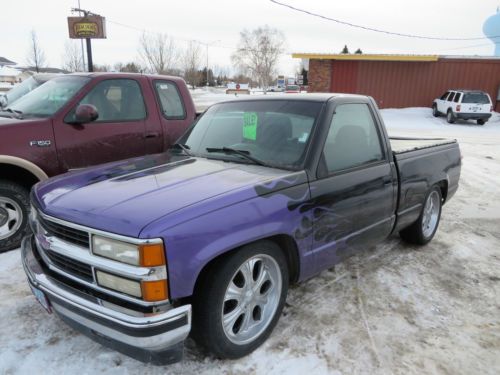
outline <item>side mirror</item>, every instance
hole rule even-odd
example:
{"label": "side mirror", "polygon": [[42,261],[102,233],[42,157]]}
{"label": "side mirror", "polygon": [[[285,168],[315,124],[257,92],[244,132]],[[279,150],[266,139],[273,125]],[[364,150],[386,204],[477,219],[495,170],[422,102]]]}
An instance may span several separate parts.
{"label": "side mirror", "polygon": [[94,105],[88,104],[81,104],[76,108],[75,113],[75,119],[77,123],[82,124],[89,123],[95,121],[99,116],[97,109]]}

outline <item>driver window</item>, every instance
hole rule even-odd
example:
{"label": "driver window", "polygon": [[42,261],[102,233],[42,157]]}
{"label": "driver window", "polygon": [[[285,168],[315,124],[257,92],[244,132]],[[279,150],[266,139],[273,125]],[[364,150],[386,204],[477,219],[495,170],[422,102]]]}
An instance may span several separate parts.
{"label": "driver window", "polygon": [[367,164],[378,161],[383,160],[383,154],[377,129],[369,108],[367,104],[345,104],[337,106],[331,122],[329,131],[324,148],[324,157],[328,172],[334,172]]}
{"label": "driver window", "polygon": [[103,81],[96,85],[82,100],[79,104],[90,104],[96,106],[99,116],[97,122],[111,122],[141,120],[146,117],[146,111],[142,94],[139,85],[135,80],[129,79],[114,79]]}

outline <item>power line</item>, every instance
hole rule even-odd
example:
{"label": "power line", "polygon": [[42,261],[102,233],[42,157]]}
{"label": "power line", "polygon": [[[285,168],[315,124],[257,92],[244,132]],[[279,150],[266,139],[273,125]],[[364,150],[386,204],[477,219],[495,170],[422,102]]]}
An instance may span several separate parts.
{"label": "power line", "polygon": [[[486,43],[488,44],[480,44],[464,46],[460,47],[444,49],[440,50],[441,51],[448,51],[465,49],[479,47],[487,46],[491,46],[492,44],[490,43]],[[500,42],[493,42],[493,45],[499,45],[500,43]]]}
{"label": "power line", "polygon": [[[138,27],[131,25],[126,24],[106,19],[107,22],[123,27],[138,31],[143,33],[156,35],[160,33],[158,32],[157,32],[143,28]],[[187,42],[194,42],[198,43],[202,45],[206,45],[207,43],[196,39],[177,36],[172,35],[168,34],[171,38],[184,41]],[[236,47],[227,46],[221,45],[214,45],[213,47],[235,50],[239,48]]]}
{"label": "power line", "polygon": [[[106,18],[106,22],[134,30],[144,33],[158,36],[159,32],[142,28],[135,26],[114,21],[107,19]],[[194,42],[204,46],[205,46],[210,42],[204,42],[197,39],[183,37],[177,36],[170,34],[167,35],[174,39],[181,40],[187,42]],[[215,44],[210,47],[218,48],[234,50],[240,50],[241,48],[233,46],[222,45],[218,44]],[[280,55],[289,55],[293,52],[284,52]]]}
{"label": "power line", "polygon": [[[456,38],[436,37],[402,33],[383,30],[361,25],[355,24],[326,16],[303,9],[297,8],[288,4],[284,3],[274,0],[268,0],[277,5],[288,8],[292,10],[306,14],[312,16],[320,18],[340,24],[369,31],[402,37],[421,39],[431,40],[448,41],[463,41],[484,40],[489,38],[484,37],[464,38]],[[491,36],[490,38],[500,38],[500,36]]]}

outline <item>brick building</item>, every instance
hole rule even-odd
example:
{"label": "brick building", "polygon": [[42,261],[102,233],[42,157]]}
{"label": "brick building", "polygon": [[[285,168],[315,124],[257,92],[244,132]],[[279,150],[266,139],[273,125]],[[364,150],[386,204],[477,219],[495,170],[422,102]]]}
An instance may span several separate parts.
{"label": "brick building", "polygon": [[320,54],[296,53],[292,57],[309,60],[309,92],[337,92],[363,94],[373,96],[381,108],[422,107],[429,107],[434,99],[449,89],[478,89],[489,93],[497,110],[500,110],[500,102],[496,102],[500,85],[500,57],[478,57],[422,55]]}

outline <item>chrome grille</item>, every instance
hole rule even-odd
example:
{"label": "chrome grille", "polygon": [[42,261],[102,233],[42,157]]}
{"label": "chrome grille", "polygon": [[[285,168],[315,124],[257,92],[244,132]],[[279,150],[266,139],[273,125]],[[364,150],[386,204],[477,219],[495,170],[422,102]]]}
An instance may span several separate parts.
{"label": "chrome grille", "polygon": [[59,237],[62,240],[87,248],[89,248],[89,234],[84,231],[62,225],[45,219],[40,215],[38,215],[37,219],[42,228],[47,232],[49,236]]}
{"label": "chrome grille", "polygon": [[93,279],[92,269],[89,265],[68,257],[47,249],[43,249],[44,252],[52,263],[57,267],[62,270],[68,273],[86,280],[92,283]]}

